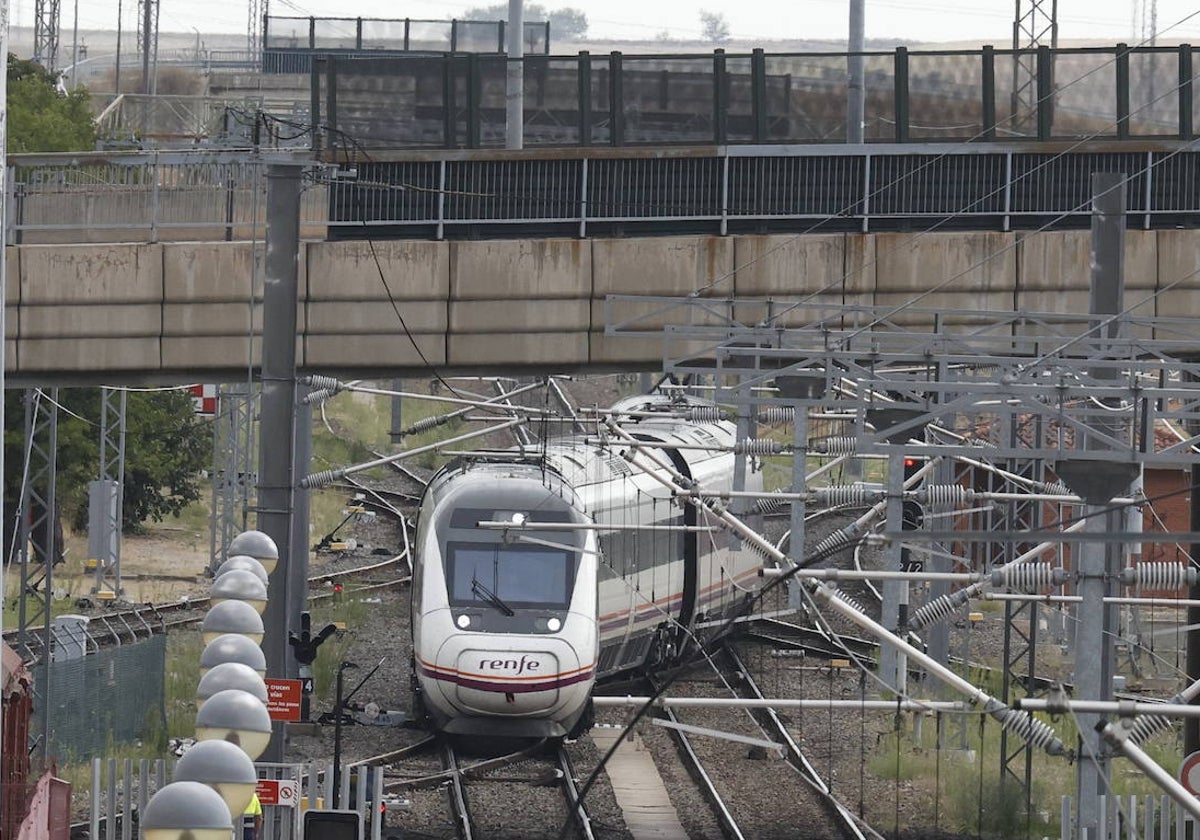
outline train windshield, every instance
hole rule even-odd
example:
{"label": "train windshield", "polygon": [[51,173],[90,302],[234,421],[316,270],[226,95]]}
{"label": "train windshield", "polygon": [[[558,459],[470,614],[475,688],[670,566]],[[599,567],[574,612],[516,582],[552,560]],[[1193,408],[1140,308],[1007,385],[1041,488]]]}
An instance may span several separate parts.
{"label": "train windshield", "polygon": [[447,578],[450,583],[450,601],[453,606],[465,606],[497,602],[488,598],[489,593],[494,595],[498,602],[513,608],[544,608],[567,609],[574,584],[575,566],[570,553],[562,550],[537,546],[479,544],[475,543],[451,543],[448,547]]}

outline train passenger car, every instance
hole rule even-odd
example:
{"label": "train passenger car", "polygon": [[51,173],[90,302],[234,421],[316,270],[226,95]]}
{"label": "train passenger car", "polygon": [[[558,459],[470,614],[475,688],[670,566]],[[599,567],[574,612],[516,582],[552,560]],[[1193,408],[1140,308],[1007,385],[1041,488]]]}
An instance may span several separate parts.
{"label": "train passenger car", "polygon": [[[595,679],[671,658],[687,646],[695,622],[726,616],[744,602],[748,588],[756,584],[762,557],[747,549],[739,550],[723,530],[708,525],[695,506],[673,497],[672,489],[622,458],[619,440],[604,448],[580,436],[550,441],[534,454],[513,452],[467,457],[445,467],[431,480],[422,499],[414,567],[412,620],[415,694],[434,727],[447,733],[549,737],[571,736],[590,726],[590,695]],[[710,404],[651,395],[626,400],[611,409],[630,436],[656,446],[653,452],[686,482],[710,492],[732,489],[735,427],[725,420],[690,421],[688,411]],[[748,470],[747,489],[761,487],[759,473]]]}

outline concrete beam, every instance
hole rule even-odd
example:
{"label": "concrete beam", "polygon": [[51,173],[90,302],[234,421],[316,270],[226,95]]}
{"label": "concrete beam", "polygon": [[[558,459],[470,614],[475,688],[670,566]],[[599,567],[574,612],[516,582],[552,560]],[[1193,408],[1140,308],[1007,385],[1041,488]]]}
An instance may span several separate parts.
{"label": "concrete beam", "polygon": [[[874,235],[876,270],[875,304],[889,309],[910,304],[912,309],[955,310],[1012,310],[1016,260],[1015,235],[1010,233],[934,233],[917,234],[882,233]],[[932,316],[901,312],[894,318],[895,322],[922,328],[932,327]],[[969,316],[947,317],[942,326],[950,330],[980,321]]]}

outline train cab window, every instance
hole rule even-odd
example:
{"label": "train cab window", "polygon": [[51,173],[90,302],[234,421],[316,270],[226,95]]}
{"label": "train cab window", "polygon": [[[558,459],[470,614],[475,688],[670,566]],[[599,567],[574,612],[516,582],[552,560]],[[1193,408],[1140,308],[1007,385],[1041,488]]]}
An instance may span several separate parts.
{"label": "train cab window", "polygon": [[534,546],[458,543],[451,543],[448,547],[446,570],[450,593],[450,603],[455,606],[471,606],[487,600],[487,593],[491,592],[510,608],[549,608],[564,609],[568,607],[575,576],[575,562],[571,554],[565,551]]}

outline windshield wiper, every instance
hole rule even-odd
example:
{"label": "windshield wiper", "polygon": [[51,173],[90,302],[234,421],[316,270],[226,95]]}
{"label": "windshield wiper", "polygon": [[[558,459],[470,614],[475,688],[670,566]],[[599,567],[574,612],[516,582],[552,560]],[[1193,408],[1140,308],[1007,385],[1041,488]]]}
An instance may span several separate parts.
{"label": "windshield wiper", "polygon": [[474,594],[482,599],[507,616],[511,616],[515,615],[514,610],[510,607],[495,593],[489,589],[477,579],[472,579],[471,589]]}

